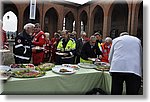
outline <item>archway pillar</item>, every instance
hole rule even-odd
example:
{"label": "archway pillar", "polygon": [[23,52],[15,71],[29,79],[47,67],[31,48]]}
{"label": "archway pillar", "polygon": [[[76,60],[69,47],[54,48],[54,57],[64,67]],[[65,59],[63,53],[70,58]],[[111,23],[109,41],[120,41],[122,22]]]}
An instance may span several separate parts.
{"label": "archway pillar", "polygon": [[138,13],[135,9],[135,6],[133,6],[132,11],[131,26],[130,24],[131,28],[131,30],[130,34],[136,36],[137,35],[138,23]]}
{"label": "archway pillar", "polygon": [[23,17],[24,19],[23,14],[24,14],[23,9],[19,9],[21,10],[18,10],[18,33],[22,31],[23,29],[23,25],[24,27],[23,22]]}
{"label": "archway pillar", "polygon": [[58,16],[58,20],[57,27],[58,29],[56,30],[62,30],[63,28],[63,16],[59,15]]}
{"label": "archway pillar", "polygon": [[94,23],[93,16],[95,16],[91,14],[89,17],[88,22],[89,20],[89,23],[88,30],[89,28],[87,36],[90,37],[92,34],[93,36],[93,23],[94,25],[93,21]]}
{"label": "archway pillar", "polygon": [[107,11],[105,11],[104,14],[103,28],[103,39],[107,37],[108,36],[110,36],[110,31],[111,25],[110,27],[111,21],[111,15],[110,17]]}

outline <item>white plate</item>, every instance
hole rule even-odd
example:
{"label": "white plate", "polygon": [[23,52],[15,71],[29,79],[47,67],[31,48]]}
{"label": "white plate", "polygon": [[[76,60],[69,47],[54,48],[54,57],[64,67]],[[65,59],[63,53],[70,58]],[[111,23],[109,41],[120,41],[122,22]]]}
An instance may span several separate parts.
{"label": "white plate", "polygon": [[[54,67],[53,66],[52,71],[59,74],[73,74],[77,71],[73,68],[62,66],[55,66],[57,67]],[[60,72],[61,69],[65,69],[69,71],[70,72]]]}
{"label": "white plate", "polygon": [[62,53],[56,52],[57,55],[66,55],[68,53]]}
{"label": "white plate", "polygon": [[62,66],[69,67],[73,68],[77,70],[79,69],[79,66],[74,64],[62,64]]}
{"label": "white plate", "polygon": [[106,62],[96,62],[93,64],[104,66],[110,66],[110,64]]}
{"label": "white plate", "polygon": [[85,63],[79,63],[78,66],[83,68],[92,69],[97,68],[97,66],[93,64]]}
{"label": "white plate", "polygon": [[99,61],[97,62],[101,61],[97,58],[90,58],[88,59],[94,62],[97,61],[95,62]]}
{"label": "white plate", "polygon": [[10,52],[10,50],[0,49],[0,52],[6,53],[4,52]]}
{"label": "white plate", "polygon": [[2,65],[0,65],[0,70],[4,71],[8,71],[12,69],[8,66]]}

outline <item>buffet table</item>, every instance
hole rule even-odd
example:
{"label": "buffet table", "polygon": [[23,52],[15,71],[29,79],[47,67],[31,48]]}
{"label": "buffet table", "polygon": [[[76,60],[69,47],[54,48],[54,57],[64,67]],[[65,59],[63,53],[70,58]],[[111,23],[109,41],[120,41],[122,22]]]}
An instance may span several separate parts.
{"label": "buffet table", "polygon": [[98,71],[94,69],[88,69],[80,68],[75,74],[67,75],[63,75],[57,74],[51,71],[47,71],[45,76],[36,78],[15,78],[11,77],[8,81],[3,84],[3,90],[2,94],[45,94],[56,94],[54,95],[61,94],[80,94],[78,95],[84,94],[94,88],[100,88],[109,94],[110,94],[111,86],[111,77],[108,71],[102,72],[103,71]]}

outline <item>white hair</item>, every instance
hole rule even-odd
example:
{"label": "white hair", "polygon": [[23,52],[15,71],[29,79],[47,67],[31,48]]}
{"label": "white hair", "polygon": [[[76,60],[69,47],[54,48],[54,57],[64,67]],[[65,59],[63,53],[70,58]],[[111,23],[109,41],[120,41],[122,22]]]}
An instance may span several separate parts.
{"label": "white hair", "polygon": [[108,37],[106,37],[105,40],[105,42],[112,42],[112,38]]}
{"label": "white hair", "polygon": [[28,23],[25,25],[24,26],[25,31],[27,28],[35,27],[35,25],[31,23]]}
{"label": "white hair", "polygon": [[86,36],[87,35],[86,32],[82,31],[81,31],[80,35],[85,35]]}
{"label": "white hair", "polygon": [[50,34],[51,33],[45,32],[46,39],[47,38],[49,38]]}

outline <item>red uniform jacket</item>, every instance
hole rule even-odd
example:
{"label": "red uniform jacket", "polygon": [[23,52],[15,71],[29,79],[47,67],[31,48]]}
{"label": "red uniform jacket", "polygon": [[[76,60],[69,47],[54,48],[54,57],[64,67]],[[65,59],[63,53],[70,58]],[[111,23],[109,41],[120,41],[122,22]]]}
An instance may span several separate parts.
{"label": "red uniform jacket", "polygon": [[108,59],[111,46],[112,45],[107,45],[104,43],[101,44],[102,50],[103,55],[101,60],[102,62],[106,62],[109,63]]}
{"label": "red uniform jacket", "polygon": [[[40,31],[37,35],[36,33],[33,39],[33,43],[32,41],[33,45],[43,47],[44,48],[45,43],[46,45],[46,40],[45,39],[46,37],[43,31]],[[32,53],[33,60],[33,64],[37,65],[41,63],[43,63],[44,59],[44,50],[40,51],[36,50],[38,51]]]}

